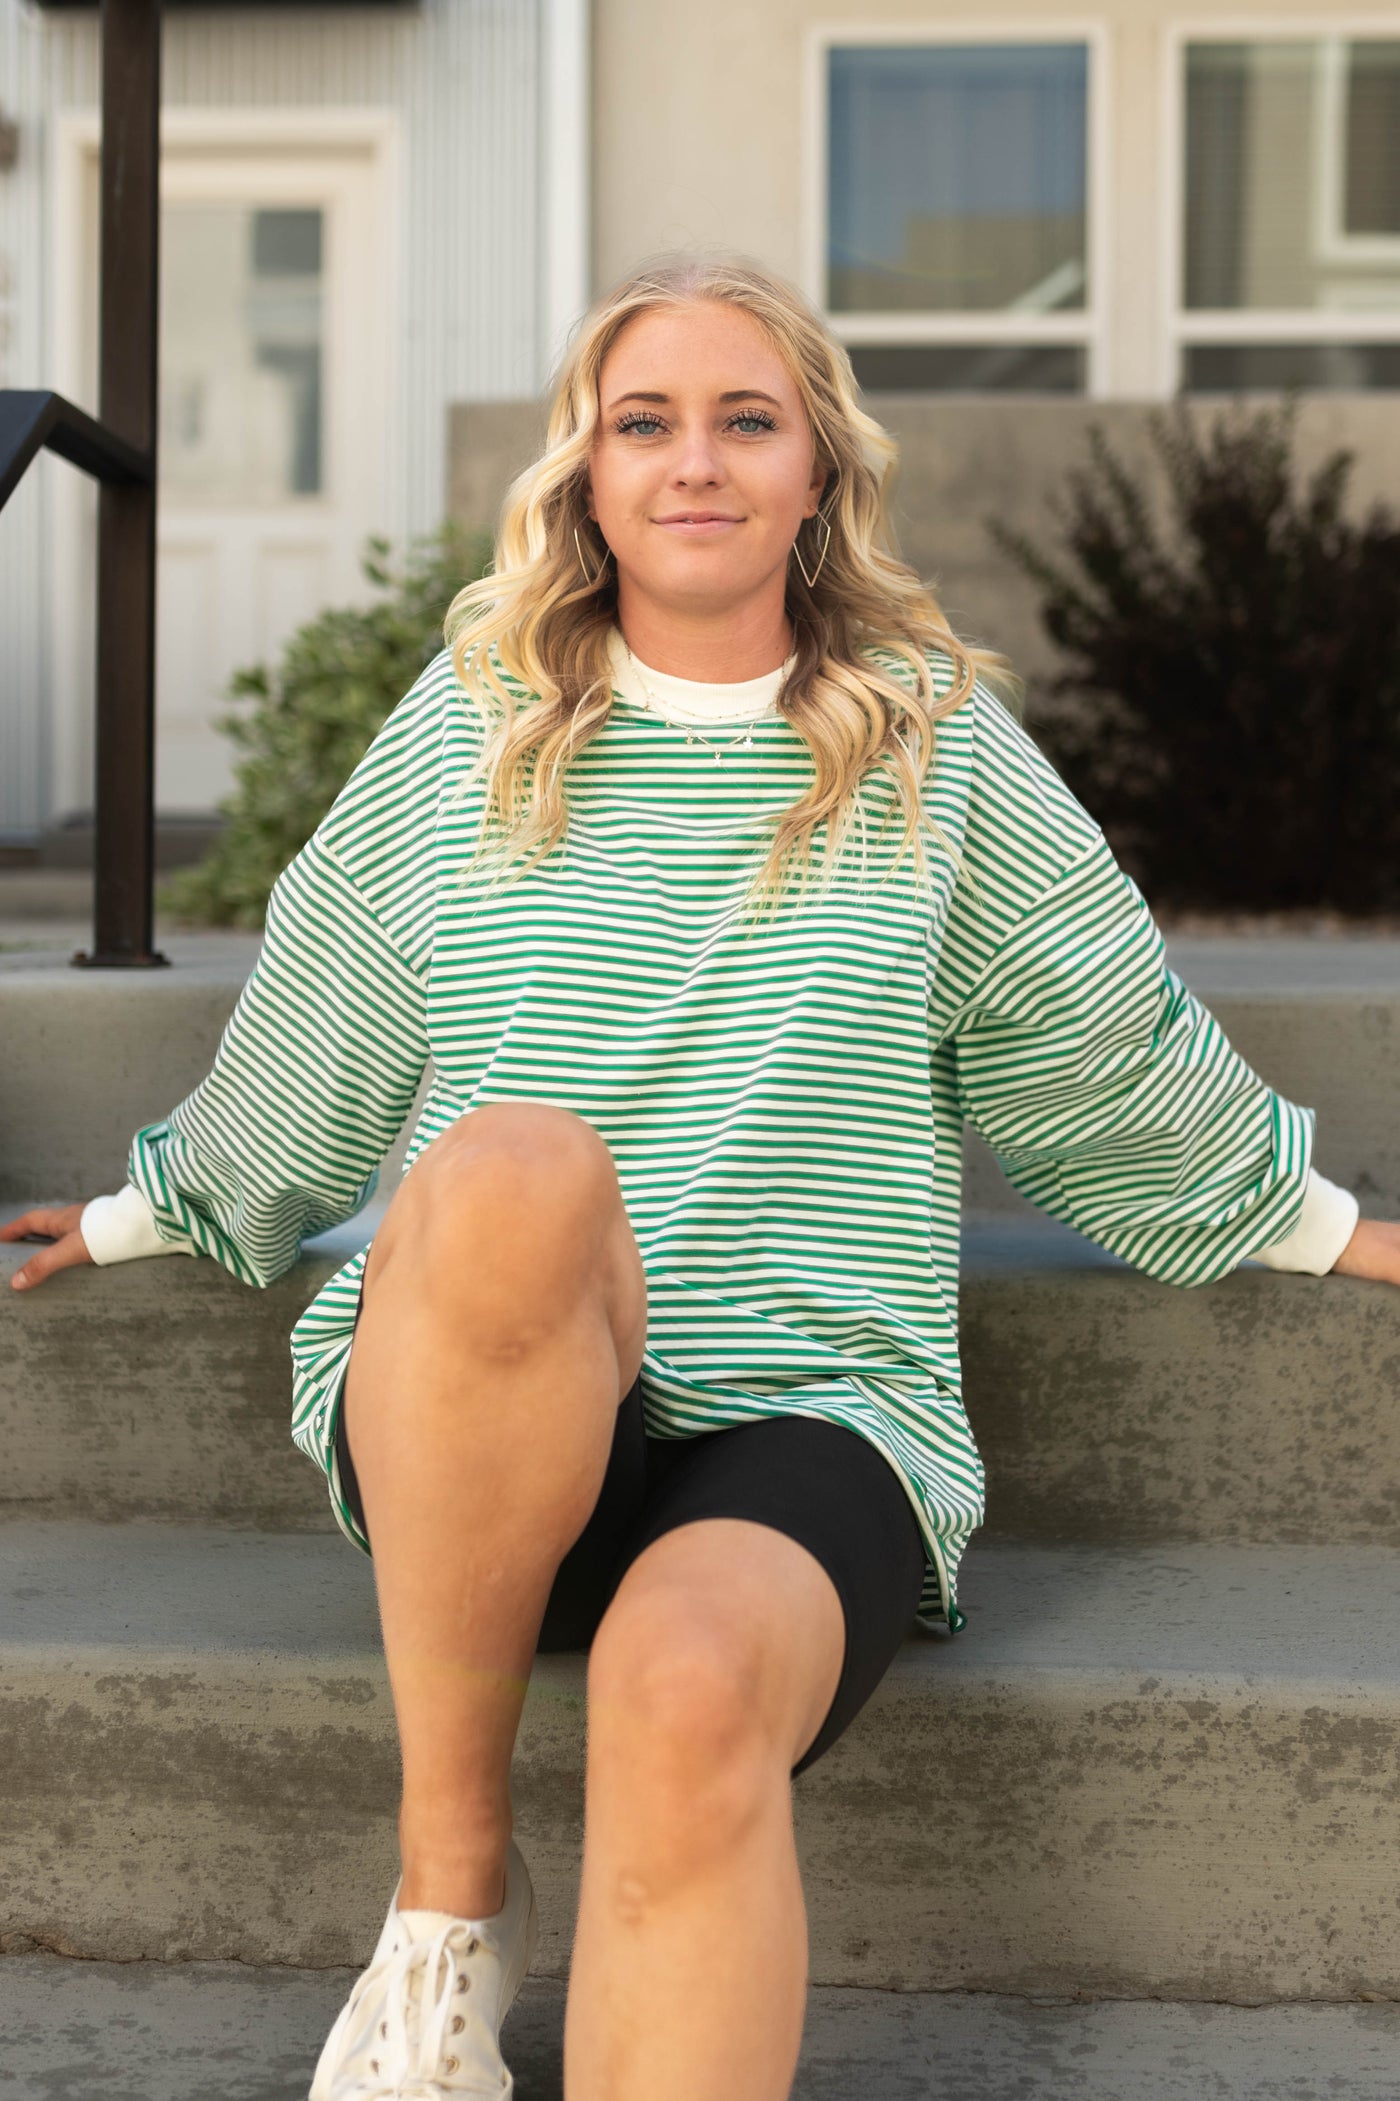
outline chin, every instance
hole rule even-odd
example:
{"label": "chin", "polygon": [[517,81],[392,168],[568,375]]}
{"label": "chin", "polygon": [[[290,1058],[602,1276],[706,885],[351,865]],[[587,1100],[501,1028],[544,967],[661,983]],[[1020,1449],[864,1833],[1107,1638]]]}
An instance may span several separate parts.
{"label": "chin", "polygon": [[691,558],[669,563],[648,575],[638,575],[636,581],[651,596],[692,607],[712,601],[717,608],[742,601],[760,587],[767,572],[765,566],[729,561],[719,562],[704,559],[702,550],[694,550],[703,558]]}

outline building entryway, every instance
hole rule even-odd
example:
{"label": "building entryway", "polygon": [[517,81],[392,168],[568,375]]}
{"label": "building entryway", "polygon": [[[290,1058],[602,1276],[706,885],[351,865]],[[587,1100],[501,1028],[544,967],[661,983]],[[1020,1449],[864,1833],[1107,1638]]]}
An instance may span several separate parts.
{"label": "building entryway", "polygon": [[[236,118],[204,112],[192,137],[168,116],[163,134],[157,595],[156,808],[163,815],[209,812],[232,786],[236,749],[216,728],[235,669],[272,662],[292,630],[323,607],[367,595],[358,560],[367,534],[385,530],[392,297],[383,138],[267,138],[264,116],[240,139]],[[56,533],[55,656],[63,667],[55,745],[57,807],[82,810],[92,803],[92,703],[91,622],[75,610],[92,605],[96,507],[89,491],[64,492],[87,510],[78,528]],[[82,284],[73,312],[85,385],[78,398],[96,405],[98,160],[96,133],[75,143]]]}

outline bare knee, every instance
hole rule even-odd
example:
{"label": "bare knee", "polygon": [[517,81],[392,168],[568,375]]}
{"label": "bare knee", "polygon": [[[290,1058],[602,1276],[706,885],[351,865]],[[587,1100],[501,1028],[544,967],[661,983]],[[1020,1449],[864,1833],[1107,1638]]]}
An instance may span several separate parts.
{"label": "bare knee", "polygon": [[690,1878],[720,1849],[740,1839],[769,1802],[777,1779],[786,1780],[788,1765],[764,1727],[759,1687],[762,1660],[751,1643],[661,1588],[629,1603],[620,1591],[595,1633],[588,1660],[588,1752],[590,1789],[619,1792],[626,1802],[627,1859],[616,1864],[633,1902],[642,1903]]}
{"label": "bare knee", "polygon": [[576,1312],[579,1299],[596,1281],[602,1239],[614,1223],[621,1200],[612,1153],[598,1132],[572,1112],[539,1102],[489,1103],[464,1114],[426,1146],[402,1181],[375,1236],[366,1268],[366,1295],[371,1285],[370,1262],[380,1271],[392,1262],[412,1268],[415,1288],[439,1300],[467,1325],[480,1352],[510,1359],[524,1353]]}
{"label": "bare knee", "polygon": [[595,1196],[600,1182],[617,1181],[611,1151],[599,1132],[577,1113],[552,1104],[521,1100],[482,1104],[454,1120],[425,1147],[402,1184],[405,1193],[415,1189],[420,1198],[441,1200],[443,1191],[458,1191],[464,1181],[485,1179],[506,1191],[517,1188],[527,1191],[543,1179],[560,1198]]}

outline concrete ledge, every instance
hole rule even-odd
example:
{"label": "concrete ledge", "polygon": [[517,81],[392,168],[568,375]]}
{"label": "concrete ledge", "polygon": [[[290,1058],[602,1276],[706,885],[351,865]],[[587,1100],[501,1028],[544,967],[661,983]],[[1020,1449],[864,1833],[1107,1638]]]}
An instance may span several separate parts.
{"label": "concrete ledge", "polygon": [[1031,1223],[972,1221],[965,1232],[959,1320],[967,1410],[986,1468],[989,1536],[1051,1541],[1227,1540],[1400,1545],[1400,1412],[1395,1405],[1400,1348],[1400,1296],[1393,1288],[1347,1277],[1282,1274],[1249,1264],[1210,1284],[1183,1291],[1147,1277],[1033,1213]]}
{"label": "concrete ledge", "polygon": [[[1316,1110],[1315,1163],[1320,1171],[1358,1196],[1363,1217],[1400,1218],[1400,989],[1365,991],[1328,984],[1319,965],[1311,978],[1300,975],[1302,989],[1253,992],[1246,989],[1254,963],[1247,953],[1240,958],[1240,978],[1232,990],[1215,981],[1228,971],[1230,943],[1221,942],[1221,954],[1186,975],[1233,1045],[1257,1073],[1288,1099]],[[969,1213],[1037,1214],[1010,1184],[990,1150],[969,1130],[964,1147],[964,1202]],[[1400,948],[1400,944],[1376,944],[1377,949]]]}
{"label": "concrete ledge", "polygon": [[[71,967],[68,950],[0,954],[0,1011],[3,1015],[4,1087],[0,1091],[0,1201],[67,1203],[121,1187],[133,1131],[163,1116],[207,1073],[260,945],[258,937],[234,932],[163,936],[160,944],[172,960],[166,969],[89,971]],[[386,1159],[396,1174],[431,1078],[429,1066],[401,1136]]]}
{"label": "concrete ledge", "polygon": [[249,1288],[212,1258],[175,1257],[61,1271],[27,1294],[12,1292],[8,1279],[33,1252],[33,1242],[0,1244],[0,1431],[8,1456],[0,1491],[0,1510],[45,1515],[182,1518],[279,1530],[333,1527],[325,1484],[290,1441],[291,1385],[289,1334],[302,1310],[358,1243],[353,1231],[325,1248],[309,1241],[291,1272],[264,1289]]}
{"label": "concrete ledge", "polygon": [[[1281,1275],[1252,1266],[1188,1292],[1137,1273],[1075,1234],[1043,1220],[973,1222],[965,1235],[960,1314],[968,1409],[987,1468],[989,1533],[1047,1541],[1229,1540],[1400,1545],[1400,1414],[1394,1403],[1400,1354],[1400,1295],[1359,1279]],[[7,1279],[29,1254],[25,1243],[0,1244],[0,1435],[6,1454],[0,1509],[45,1516],[150,1517],[273,1529],[325,1529],[333,1523],[319,1474],[290,1444],[290,1328],[324,1279],[370,1236],[382,1203],[306,1247],[297,1265],[272,1287],[252,1291],[210,1258],[159,1260],[61,1272],[30,1295],[10,1292]]]}
{"label": "concrete ledge", "polygon": [[[846,1736],[794,1786],[816,1983],[1223,2000],[1400,1998],[1396,1802],[1400,1764],[1400,1672],[1390,1635],[1400,1604],[1400,1553],[1378,1549],[1041,1550],[974,1546],[965,1565],[966,1632],[911,1640]],[[341,1540],[202,1534],[181,1528],[11,1524],[0,1530],[0,1756],[6,1776],[0,1819],[7,1871],[0,1930],[83,1956],[357,1965],[365,1961],[393,1884],[397,1753],[366,1562]],[[543,1909],[538,1975],[565,1973],[576,1905],[585,1751],[585,1658],[537,1658],[515,1759],[512,1799]]]}
{"label": "concrete ledge", "polygon": [[[1400,2048],[1400,2005],[1184,2006],[1141,2001],[1078,2003],[959,1993],[919,1994],[816,1986],[808,1995],[802,2049],[791,2101],[1012,2101],[1201,2101],[1225,2095],[1239,2101],[1393,2101]],[[97,1964],[18,1954],[0,1964],[0,2024],[16,2094],[68,2101],[192,2101],[190,2065],[217,2065],[219,2101],[286,2101],[303,2093],[322,2044],[356,1972],[203,1964]],[[566,1988],[562,1980],[531,1976],[507,2017],[501,2041],[521,2101],[561,2101]]]}
{"label": "concrete ledge", "polygon": [[[133,1130],[165,1113],[205,1075],[260,944],[253,934],[162,934],[172,965],[166,970],[89,972],[69,967],[69,949],[0,955],[6,1083],[0,1091],[0,1200],[68,1202],[120,1186]],[[1317,1111],[1318,1168],[1359,1195],[1364,1216],[1400,1216],[1400,942],[1372,940],[1316,944],[1224,940],[1181,944],[1182,968],[1242,1055],[1281,1093]],[[1033,1215],[982,1143],[969,1133],[964,1155],[966,1209]],[[397,1169],[417,1112],[417,1103],[390,1158]]]}

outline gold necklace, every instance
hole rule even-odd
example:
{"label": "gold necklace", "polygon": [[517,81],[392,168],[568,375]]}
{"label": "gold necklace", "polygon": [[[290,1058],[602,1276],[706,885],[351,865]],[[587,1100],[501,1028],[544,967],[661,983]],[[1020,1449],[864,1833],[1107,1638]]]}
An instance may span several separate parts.
{"label": "gold necklace", "polygon": [[725,750],[752,746],[754,739],[752,733],[755,723],[751,723],[746,733],[730,740],[724,746],[715,746],[693,729],[691,725],[676,721],[665,714],[658,697],[646,682],[635,656],[628,644],[627,653],[634,672],[645,696],[642,706],[647,711],[655,710],[658,719],[672,722],[672,726],[687,729],[686,741],[688,745],[697,742],[714,751],[716,765],[720,764]]}

